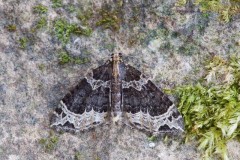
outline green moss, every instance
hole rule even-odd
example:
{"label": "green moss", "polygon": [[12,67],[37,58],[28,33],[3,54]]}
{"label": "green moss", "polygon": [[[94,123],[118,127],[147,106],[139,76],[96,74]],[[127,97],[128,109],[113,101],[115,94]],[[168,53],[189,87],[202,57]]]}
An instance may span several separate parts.
{"label": "green moss", "polygon": [[218,57],[214,57],[209,63],[206,67],[207,75],[200,79],[198,84],[178,87],[175,91],[179,98],[179,103],[178,107],[180,111],[184,118],[186,135],[186,141],[194,138],[200,143],[198,148],[204,150],[203,158],[208,159],[217,155],[221,155],[222,159],[227,159],[228,157],[226,144],[229,141],[240,136],[240,92],[240,88],[239,84],[240,76],[239,72],[240,68],[240,57],[232,57],[230,60],[226,61]]}
{"label": "green moss", "polygon": [[187,0],[179,0],[176,2],[176,6],[180,7],[185,5],[187,2]]}
{"label": "green moss", "polygon": [[113,43],[107,43],[109,44],[104,44],[103,48],[109,51],[114,51],[114,48],[116,48],[116,45]]}
{"label": "green moss", "polygon": [[197,21],[196,26],[195,26],[197,30],[198,30],[201,35],[204,34],[205,30],[208,25],[208,24],[210,21],[209,17],[209,13],[200,13],[202,14],[198,14],[197,17]]}
{"label": "green moss", "polygon": [[45,17],[41,17],[37,22],[35,27],[33,28],[38,29],[39,29],[43,28],[47,26],[47,18]]}
{"label": "green moss", "polygon": [[158,37],[162,38],[163,37],[168,37],[169,33],[169,30],[168,29],[163,27],[162,29],[160,26],[160,28],[156,30],[156,35],[157,33]]}
{"label": "green moss", "polygon": [[92,9],[88,8],[89,9],[84,9],[78,10],[77,14],[77,18],[84,24],[82,25],[89,25],[89,20],[93,17],[93,13]]}
{"label": "green moss", "polygon": [[39,14],[44,14],[48,12],[48,10],[47,6],[41,5],[43,4],[39,4],[33,7],[33,12]]}
{"label": "green moss", "polygon": [[74,58],[73,61],[75,64],[84,64],[89,62],[91,61],[87,58],[81,58],[77,57],[79,58]]}
{"label": "green moss", "polygon": [[96,22],[96,26],[100,26],[104,28],[105,29],[109,29],[113,31],[118,31],[120,28],[121,23],[123,15],[120,15],[120,10],[118,9],[112,10],[107,6],[108,7],[104,8],[99,11],[100,19]]}
{"label": "green moss", "polygon": [[219,45],[221,45],[222,42],[221,39],[217,38],[218,39],[214,39],[214,42]]}
{"label": "green moss", "polygon": [[[159,39],[159,38],[166,41],[170,41],[169,40],[170,31],[162,25],[159,25],[157,29],[149,30],[147,30],[145,34],[147,34],[141,38],[146,42],[144,43],[150,44],[148,43],[154,39]],[[139,35],[142,34],[144,33],[139,33]],[[138,36],[139,38],[141,37],[139,36]]]}
{"label": "green moss", "polygon": [[59,63],[63,65],[64,64],[71,62],[71,58],[72,59],[68,53],[63,51],[61,53],[60,51],[59,58]]}
{"label": "green moss", "polygon": [[90,60],[87,58],[73,57],[69,55],[66,51],[61,51],[59,54],[59,64],[63,65],[69,63],[80,64],[84,64],[89,62]]}
{"label": "green moss", "polygon": [[130,25],[134,25],[135,26],[139,21],[140,16],[141,12],[141,7],[137,6],[133,6],[135,7],[132,7],[132,14],[129,20]]}
{"label": "green moss", "polygon": [[66,43],[68,42],[70,38],[70,34],[75,30],[75,25],[69,24],[66,20],[62,19],[59,19],[55,21],[54,24],[54,30],[57,37],[61,42]]}
{"label": "green moss", "polygon": [[[210,0],[212,1],[206,0],[196,0],[195,3],[195,5],[198,5],[200,9],[203,13],[210,12],[215,12],[219,14],[220,19],[226,22],[228,22],[230,21],[232,16],[240,13],[240,5],[239,1],[235,0],[231,0],[227,1],[230,3],[225,3],[221,0]],[[177,0],[179,1],[175,4],[178,6],[183,6],[190,0]]]}
{"label": "green moss", "polygon": [[240,40],[235,43],[237,44],[235,45],[240,46]]}
{"label": "green moss", "polygon": [[178,51],[180,54],[189,55],[197,54],[198,50],[197,46],[196,46],[193,44],[189,43],[184,45],[180,47],[179,47]]}
{"label": "green moss", "polygon": [[45,69],[45,65],[43,64],[39,64],[38,67],[40,71],[43,71]]}
{"label": "green moss", "polygon": [[28,40],[26,37],[23,37],[19,39],[19,47],[22,49],[26,49],[27,44]]}
{"label": "green moss", "polygon": [[89,7],[83,8],[83,7],[78,10],[77,18],[80,20],[83,25],[87,26],[91,26],[91,28],[100,27],[104,29],[109,29],[113,31],[118,31],[120,28],[121,24],[123,21],[127,23],[127,25],[133,28],[139,22],[139,18],[141,11],[142,10],[138,8],[142,7],[138,5],[136,6],[132,6],[129,10],[129,15],[131,16],[126,19],[124,19],[125,17],[125,13],[123,9],[124,0],[117,0],[113,3],[103,3],[102,7],[99,9],[92,10],[92,5]]}
{"label": "green moss", "polygon": [[70,13],[72,13],[76,11],[76,10],[75,6],[70,4],[71,5],[67,5],[66,8],[66,10]]}
{"label": "green moss", "polygon": [[52,152],[56,147],[58,143],[59,139],[59,137],[55,135],[53,131],[52,131],[48,134],[50,135],[46,138],[42,138],[39,140],[39,144],[43,147],[46,152]]}
{"label": "green moss", "polygon": [[136,45],[139,41],[138,36],[134,35],[135,36],[130,36],[128,40],[128,47],[132,47]]}
{"label": "green moss", "polygon": [[15,32],[17,28],[16,25],[12,24],[11,24],[7,26],[6,25],[6,29],[10,32]]}
{"label": "green moss", "polygon": [[156,136],[150,136],[152,137],[148,137],[148,141],[154,142],[158,139],[157,138]]}
{"label": "green moss", "polygon": [[66,21],[67,20],[61,19],[59,19],[54,22],[54,31],[57,37],[61,42],[66,43],[69,41],[71,33],[72,34],[76,34],[81,35],[90,36],[92,32],[92,29],[87,27],[80,27],[76,24],[71,24]]}
{"label": "green moss", "polygon": [[63,6],[63,4],[62,0],[51,0],[52,2],[52,8],[59,8]]}
{"label": "green moss", "polygon": [[83,158],[81,153],[80,152],[76,152],[74,158],[76,160],[82,160]]}
{"label": "green moss", "polygon": [[161,45],[160,49],[166,50],[170,51],[169,50],[173,48],[172,44],[168,41],[167,41],[162,45]]}
{"label": "green moss", "polygon": [[176,38],[180,36],[180,33],[175,31],[171,33],[171,37],[174,38]]}
{"label": "green moss", "polygon": [[170,143],[169,139],[170,138],[166,135],[164,135],[163,143],[168,145],[169,147],[169,141]]}
{"label": "green moss", "polygon": [[81,35],[90,36],[92,33],[93,32],[91,28],[87,26],[83,27],[78,27],[76,26],[74,31],[72,32],[79,35]]}

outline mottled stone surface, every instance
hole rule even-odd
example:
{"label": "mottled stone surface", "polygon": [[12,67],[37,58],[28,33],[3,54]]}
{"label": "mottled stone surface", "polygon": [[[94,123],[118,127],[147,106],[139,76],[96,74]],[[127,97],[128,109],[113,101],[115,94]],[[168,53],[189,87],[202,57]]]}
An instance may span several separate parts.
{"label": "mottled stone surface", "polygon": [[[92,160],[156,160],[163,160],[167,159],[176,160],[199,159],[201,153],[197,150],[194,142],[182,144],[181,136],[171,137],[166,142],[161,136],[152,145],[145,133],[125,127],[111,125],[100,127],[90,131],[76,134],[66,133],[54,133],[59,137],[59,141],[52,151],[46,152],[39,142],[40,139],[48,137],[50,129],[50,117],[54,109],[69,89],[75,86],[88,70],[101,64],[114,52],[122,52],[126,63],[133,65],[152,78],[157,85],[166,88],[172,88],[177,85],[191,83],[203,74],[203,63],[213,55],[220,55],[224,57],[234,54],[240,53],[240,18],[237,14],[230,23],[223,23],[219,21],[217,15],[212,13],[205,17],[195,6],[175,7],[175,1],[151,0],[144,1],[136,0],[125,1],[120,7],[123,14],[123,20],[120,25],[119,31],[114,31],[93,25],[97,22],[98,16],[90,20],[94,33],[89,37],[72,35],[69,43],[63,44],[59,42],[53,32],[53,21],[57,18],[66,18],[69,22],[82,24],[76,17],[76,12],[70,13],[65,10],[70,3],[77,8],[92,7],[95,14],[105,2],[111,4],[118,1],[111,1],[63,0],[63,7],[53,9],[51,0],[0,0],[0,160],[23,160],[64,159],[69,160],[76,159],[76,153],[81,159]],[[82,65],[70,63],[60,66],[57,53],[60,48],[66,49],[71,56],[82,56],[87,55],[92,61]],[[39,3],[48,6],[47,21],[47,27],[34,32],[30,31],[41,15],[33,14],[32,7]],[[240,159],[239,142],[229,142],[228,147],[231,159],[236,160]],[[19,48],[19,39],[23,37],[27,37],[28,41],[25,49]],[[10,24],[15,24],[18,29],[14,32],[9,32],[6,27]],[[137,16],[135,22],[129,21],[133,15]],[[170,98],[176,101],[174,97]]]}

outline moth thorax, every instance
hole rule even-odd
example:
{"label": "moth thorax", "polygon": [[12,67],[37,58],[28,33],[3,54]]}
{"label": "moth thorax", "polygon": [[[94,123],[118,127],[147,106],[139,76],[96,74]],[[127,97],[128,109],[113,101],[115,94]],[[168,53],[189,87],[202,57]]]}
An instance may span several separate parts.
{"label": "moth thorax", "polygon": [[120,52],[119,54],[112,54],[112,58],[113,62],[118,62],[122,60],[122,56]]}

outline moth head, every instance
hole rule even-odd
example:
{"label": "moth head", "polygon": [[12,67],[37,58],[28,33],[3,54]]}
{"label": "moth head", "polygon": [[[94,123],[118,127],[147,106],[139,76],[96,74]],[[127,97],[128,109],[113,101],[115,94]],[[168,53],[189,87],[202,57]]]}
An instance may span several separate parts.
{"label": "moth head", "polygon": [[122,53],[118,53],[117,55],[117,53],[114,53],[111,55],[112,61],[118,62],[116,61],[122,61]]}

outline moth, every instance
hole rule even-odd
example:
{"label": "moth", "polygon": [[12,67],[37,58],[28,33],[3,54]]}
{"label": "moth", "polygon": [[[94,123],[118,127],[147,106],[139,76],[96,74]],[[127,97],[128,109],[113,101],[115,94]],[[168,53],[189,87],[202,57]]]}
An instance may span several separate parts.
{"label": "moth", "polygon": [[184,131],[183,119],[176,107],[166,94],[165,94],[151,81],[138,70],[131,66],[124,63],[122,59],[122,53],[117,54],[113,54],[110,60],[97,68],[93,69],[91,73],[84,78],[71,90],[64,96],[55,112],[51,126],[60,129],[66,130],[81,131],[90,129],[105,123],[125,124],[131,127],[146,131],[156,135],[162,132]]}

